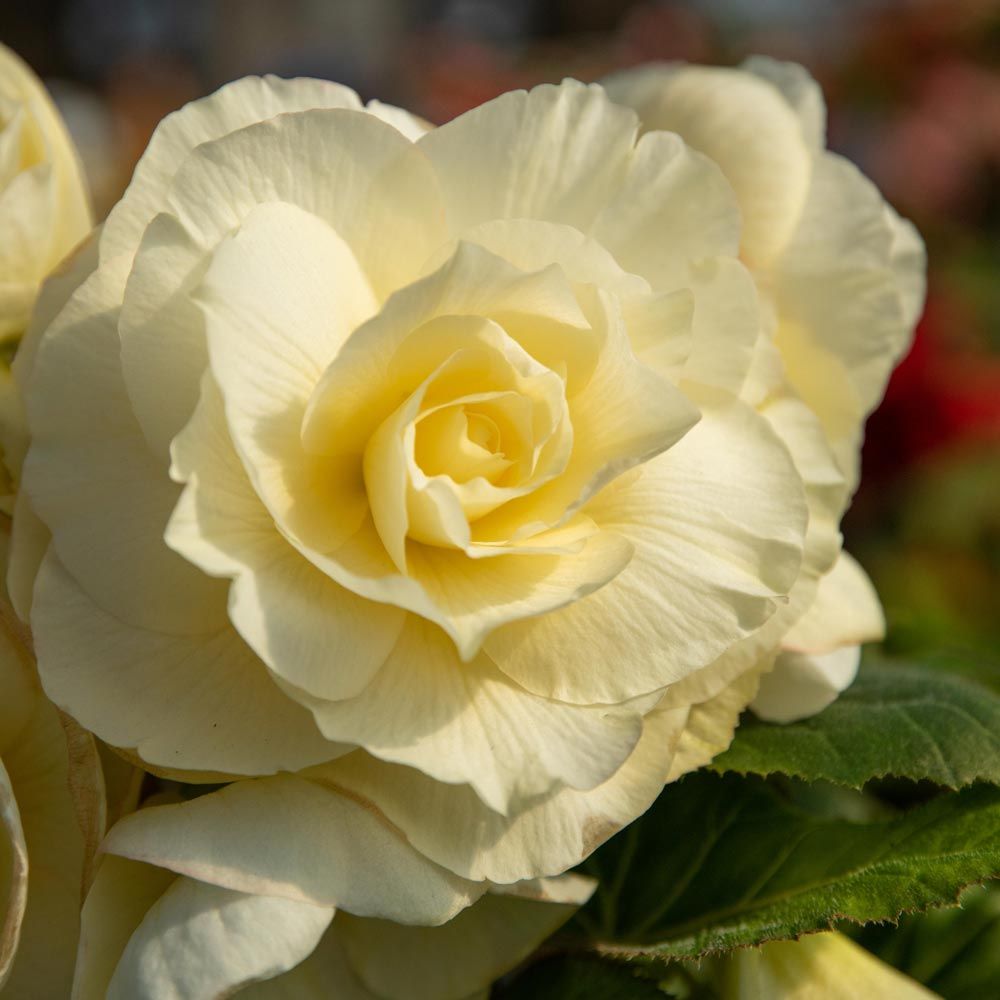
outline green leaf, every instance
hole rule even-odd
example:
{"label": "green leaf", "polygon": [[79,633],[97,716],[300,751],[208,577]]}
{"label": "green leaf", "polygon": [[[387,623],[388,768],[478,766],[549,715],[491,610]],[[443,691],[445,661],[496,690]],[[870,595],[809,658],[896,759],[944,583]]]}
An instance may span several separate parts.
{"label": "green leaf", "polygon": [[639,978],[632,969],[622,964],[593,956],[582,955],[547,958],[531,965],[510,982],[494,988],[493,1000],[667,1000],[668,995],[647,979]]}
{"label": "green leaf", "polygon": [[814,717],[791,724],[774,725],[745,716],[730,749],[712,763],[713,770],[766,775],[780,773],[809,780],[824,780],[856,788],[874,778],[890,776],[929,781],[953,789],[981,781],[1000,783],[1000,695],[943,669],[905,665],[871,664],[863,668],[855,683],[824,711]]}
{"label": "green leaf", "polygon": [[1000,874],[1000,789],[982,784],[935,800],[887,820],[856,822],[807,810],[761,779],[698,772],[667,788],[647,814],[594,854],[583,869],[600,880],[600,889],[578,918],[578,926],[600,941],[602,952],[627,957],[662,959],[690,958],[831,927],[835,921],[895,920],[902,913],[954,902],[962,888]]}
{"label": "green leaf", "polygon": [[858,935],[860,943],[883,959],[924,984],[947,1000],[980,1000],[1000,994],[1000,884],[974,888],[963,894],[959,907],[939,910],[903,918],[898,927],[868,927]]}

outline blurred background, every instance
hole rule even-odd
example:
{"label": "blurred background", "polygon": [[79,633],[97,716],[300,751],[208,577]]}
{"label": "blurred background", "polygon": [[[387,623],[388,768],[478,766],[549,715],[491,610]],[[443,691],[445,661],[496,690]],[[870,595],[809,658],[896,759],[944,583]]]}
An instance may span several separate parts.
{"label": "blurred background", "polygon": [[849,547],[872,574],[888,613],[890,652],[924,657],[962,653],[1000,671],[1000,181],[1000,3],[991,0],[334,0],[8,0],[0,8],[0,39],[20,53],[49,82],[83,152],[100,216],[114,203],[157,122],[169,111],[237,76],[264,72],[332,78],[440,123],[505,90],[570,76],[589,81],[622,66],[662,59],[732,64],[755,52],[801,61],[821,81],[830,106],[829,146],[856,161],[900,211],[917,222],[930,253],[930,292],[913,349],[892,380],[885,402],[868,425],[863,486],[844,527]]}

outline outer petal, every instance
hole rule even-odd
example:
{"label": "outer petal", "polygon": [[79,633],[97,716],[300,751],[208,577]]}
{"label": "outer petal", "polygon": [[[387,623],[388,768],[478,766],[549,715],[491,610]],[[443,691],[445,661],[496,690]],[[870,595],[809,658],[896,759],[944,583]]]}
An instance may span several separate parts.
{"label": "outer petal", "polygon": [[[74,943],[79,930],[79,914],[85,867],[85,846],[70,790],[70,763],[66,739],[55,709],[40,696],[15,745],[5,750],[0,770],[8,777],[16,799],[23,832],[23,842],[12,840],[15,861],[14,902],[16,923],[18,862],[24,863],[23,850],[27,853],[27,900],[20,931],[20,940],[4,992],[12,998],[40,1000],[66,995],[72,976]],[[7,852],[0,846],[0,859]],[[4,879],[0,875],[0,896]],[[2,940],[0,951],[8,943]],[[5,836],[0,830],[0,844]]]}
{"label": "outer petal", "polygon": [[489,893],[451,921],[438,928],[410,927],[381,920],[365,920],[339,914],[334,929],[354,970],[373,993],[388,1000],[462,1000],[479,990],[486,990],[494,980],[526,958],[537,946],[569,919],[579,904],[551,903]]}
{"label": "outer petal", "polygon": [[760,672],[772,666],[784,636],[812,605],[820,578],[827,572],[839,554],[841,541],[838,525],[846,496],[846,486],[832,451],[816,418],[804,404],[793,397],[774,395],[761,407],[761,414],[788,449],[804,484],[809,515],[803,550],[802,566],[787,599],[763,625],[745,638],[733,644],[714,662],[671,685],[664,694],[664,704],[683,705],[702,702],[712,698],[748,671]]}
{"label": "outer petal", "polygon": [[768,620],[799,574],[807,513],[801,478],[783,445],[759,416],[739,405],[706,410],[703,419],[681,442],[643,467],[634,482],[600,496],[585,510],[597,521],[629,539],[636,548],[632,562],[611,584],[580,602],[539,619],[510,625],[490,636],[485,649],[504,672],[537,694],[580,703],[616,702],[666,686],[706,665]]}
{"label": "outer petal", "polygon": [[72,1000],[107,1000],[108,987],[120,958],[131,936],[151,906],[179,877],[167,870],[109,855],[103,857],[82,909],[80,938],[73,983]]}
{"label": "outer petal", "polygon": [[725,257],[704,259],[691,266],[687,283],[694,300],[691,353],[678,373],[685,382],[738,395],[750,369],[761,324],[756,290],[751,275],[738,260]]}
{"label": "outer petal", "polygon": [[[93,272],[97,262],[96,231],[50,275],[39,293],[29,326],[21,340],[11,367],[13,386],[12,412],[5,415],[0,432],[0,446],[3,450],[3,464],[14,479],[15,486],[20,483],[24,457],[30,442],[23,395],[43,333],[79,286]],[[51,541],[50,533],[34,512],[26,492],[19,488],[14,503],[11,545],[6,568],[6,586],[12,606],[22,621],[29,621],[33,585],[42,559]]]}
{"label": "outer petal", "polygon": [[[15,381],[22,394],[29,381],[38,347],[45,332],[78,288],[96,269],[98,261],[98,240],[101,229],[99,225],[89,236],[50,273],[42,287],[35,303],[31,321],[21,341],[11,366]],[[27,445],[26,441],[19,452],[13,470],[19,473],[24,450]],[[5,453],[5,463],[10,464],[11,455]]]}
{"label": "outer petal", "polygon": [[[506,260],[519,269],[528,272],[541,271],[556,263],[572,282],[593,284],[626,300],[648,294],[650,290],[648,282],[638,276],[625,271],[604,246],[572,226],[531,218],[503,218],[489,220],[462,232],[461,242],[473,243]],[[440,249],[441,260],[436,262],[438,266],[452,256],[456,248],[452,243]]]}
{"label": "outer petal", "polygon": [[107,260],[123,253],[134,254],[144,227],[162,208],[167,189],[182,163],[198,145],[280,114],[314,108],[339,108],[360,109],[361,103],[353,91],[339,84],[309,79],[283,80],[273,76],[244,78],[226,85],[212,95],[189,104],[168,116],[158,126],[137,166],[128,190],[108,218],[101,240],[101,260]]}
{"label": "outer petal", "polygon": [[751,668],[743,673],[712,697],[691,706],[685,728],[676,748],[667,780],[672,781],[707,764],[717,755],[729,747],[738,725],[740,716],[752,700],[757,691],[762,671],[760,668]]}
{"label": "outer petal", "polygon": [[839,560],[820,581],[813,603],[807,612],[786,634],[773,671],[762,678],[760,690],[752,706],[759,717],[778,722],[788,722],[807,717],[826,708],[854,679],[860,662],[860,643],[879,640],[884,634],[884,619],[875,591],[861,567],[846,553],[841,553]]}
{"label": "outer petal", "polygon": [[582,789],[591,788],[609,779],[631,752],[642,733],[641,706],[571,706],[536,697],[513,684],[482,654],[469,663],[461,663],[451,641],[437,628],[412,616],[391,656],[362,695],[345,702],[312,704],[318,725],[329,738],[358,744],[379,758],[414,767],[443,782],[470,784],[491,808],[505,814],[510,804],[548,792],[560,784]]}
{"label": "outer petal", "polygon": [[[862,417],[880,400],[890,370],[908,346],[922,294],[923,259],[918,238],[893,215],[889,215],[878,191],[850,162],[826,152],[815,158],[810,189],[799,225],[784,254],[774,264],[773,286],[781,324],[799,325],[809,343],[833,355],[847,368],[860,402]],[[811,360],[803,357],[801,365],[789,365],[788,377],[797,389]],[[802,388],[803,399],[812,404],[806,385]]]}
{"label": "outer petal", "polygon": [[22,170],[0,193],[0,338],[12,337],[22,332],[27,324],[38,286],[52,263],[50,245],[57,218],[51,164],[39,163],[29,169]]}
{"label": "outer petal", "polygon": [[764,265],[785,247],[796,225],[808,190],[812,156],[793,108],[772,85],[744,71],[713,67],[660,65],[625,71],[604,82],[612,98],[637,110],[645,130],[660,129],[678,133],[686,142],[718,163],[737,194],[743,218],[742,251],[752,266]]}
{"label": "outer petal", "polygon": [[22,60],[6,46],[0,45],[0,92],[24,103],[25,108],[41,131],[46,149],[35,154],[43,156],[52,166],[55,190],[56,226],[51,243],[52,255],[46,268],[46,273],[84,237],[92,224],[89,200],[83,169],[71,138],[56,108],[38,79]]}
{"label": "outer petal", "polygon": [[136,418],[154,456],[166,463],[171,441],[187,422],[197,402],[200,380],[208,364],[203,318],[191,294],[201,279],[211,259],[204,249],[191,237],[174,216],[165,213],[155,216],[144,231],[126,281],[122,281],[122,306],[118,319],[121,367],[126,389]]}
{"label": "outer petal", "polygon": [[99,605],[134,625],[191,634],[218,628],[225,620],[225,586],[204,576],[165,545],[161,536],[179,493],[150,454],[132,413],[120,374],[113,280],[106,271],[98,271],[85,281],[44,336],[33,365],[27,394],[29,422],[34,441],[25,463],[23,487],[37,513],[53,533],[53,546],[72,574]]}
{"label": "outer petal", "polygon": [[677,135],[653,131],[642,136],[629,163],[627,173],[587,232],[613,253],[624,269],[647,279],[655,291],[666,291],[686,286],[691,263],[705,257],[736,256],[739,247],[740,225],[739,207],[732,190],[719,168],[708,158],[688,147]]}
{"label": "outer petal", "polygon": [[[171,635],[130,627],[96,607],[50,552],[40,572],[33,615],[40,670],[47,693],[58,705],[112,745],[136,749],[143,760],[162,769],[185,769],[234,774],[256,774],[303,767],[336,755],[343,750],[321,738],[309,714],[277,690],[260,661],[228,626],[216,633],[191,637]],[[129,706],[129,712],[120,712],[118,699]]]}
{"label": "outer petal", "polygon": [[445,237],[440,194],[433,169],[419,149],[394,128],[368,114],[344,110],[313,110],[279,116],[202,144],[188,157],[171,184],[165,210],[176,216],[194,240],[206,251],[213,248],[261,202],[287,201],[326,221],[353,251],[379,301],[414,278],[422,271],[422,263]]}
{"label": "outer petal", "polygon": [[105,840],[104,851],[164,867],[197,880],[240,892],[275,896],[322,906],[335,906],[361,916],[377,916],[408,923],[444,923],[482,894],[485,888],[455,876],[417,852],[380,813],[312,780],[285,775],[279,777],[238,782],[189,802],[143,809],[120,821]]}
{"label": "outer petal", "polygon": [[784,636],[782,647],[788,651],[822,653],[844,646],[879,641],[885,636],[885,621],[875,589],[861,566],[847,552],[841,552],[839,558],[830,571],[822,578],[810,611]]}
{"label": "outer petal", "polygon": [[320,698],[351,697],[360,693],[387,657],[403,624],[405,613],[395,607],[371,603],[340,587],[309,562],[278,534],[273,521],[254,490],[230,440],[219,392],[210,374],[206,376],[198,410],[174,446],[174,473],[188,482],[167,529],[167,543],[212,575],[234,576],[229,605],[230,618],[241,635],[279,678]]}
{"label": "outer petal", "polygon": [[770,83],[777,88],[798,116],[803,135],[808,144],[815,149],[823,149],[826,137],[826,107],[821,89],[805,68],[795,63],[776,60],[767,56],[753,55],[740,64],[742,69]]}
{"label": "outer petal", "polygon": [[332,908],[275,897],[248,895],[180,877],[153,904],[129,939],[106,991],[108,1000],[220,1000],[251,982],[269,979],[297,965],[312,952],[334,914]]}
{"label": "outer petal", "polygon": [[463,877],[505,883],[559,873],[578,863],[625,824],[637,817],[654,801],[669,773],[674,748],[689,715],[687,709],[654,710],[644,718],[643,737],[630,757],[609,781],[587,792],[564,788],[527,805],[521,812],[506,818],[487,808],[470,787],[443,784],[410,769],[385,763],[359,753],[315,770],[332,783],[375,805],[401,830],[419,851]]}
{"label": "outer petal", "polygon": [[826,653],[814,654],[783,652],[776,659],[774,669],[763,677],[759,691],[751,706],[759,717],[768,721],[784,723],[806,718],[819,712],[833,702],[854,680],[860,663],[860,646],[845,646]]}
{"label": "outer petal", "polygon": [[450,231],[456,237],[472,226],[498,219],[528,218],[569,224],[585,232],[622,180],[634,145],[638,123],[633,113],[612,104],[600,88],[568,80],[558,86],[544,85],[527,92],[513,91],[485,104],[424,135],[417,143],[434,165],[445,198]]}

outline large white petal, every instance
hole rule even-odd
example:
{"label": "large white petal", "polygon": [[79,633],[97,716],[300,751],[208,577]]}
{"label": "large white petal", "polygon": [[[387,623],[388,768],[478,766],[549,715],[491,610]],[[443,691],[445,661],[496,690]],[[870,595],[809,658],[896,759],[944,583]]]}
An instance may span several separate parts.
{"label": "large white petal", "polygon": [[241,635],[277,677],[320,698],[343,698],[359,694],[390,653],[405,617],[400,609],[363,600],[331,580],[284,540],[250,483],[231,442],[219,393],[211,374],[205,374],[202,397],[195,414],[174,445],[174,474],[188,482],[167,528],[167,543],[209,573],[234,577],[229,599],[229,617]]}
{"label": "large white petal", "polygon": [[[70,790],[71,775],[67,740],[54,707],[39,695],[32,712],[13,745],[5,749],[0,771],[0,799],[5,799],[2,776],[9,776],[10,788],[16,797],[24,841],[19,843],[14,829],[13,848],[15,866],[13,919],[17,921],[17,862],[23,861],[22,848],[27,854],[27,899],[20,931],[20,939],[5,991],[7,996],[35,1000],[65,995],[71,981],[85,866],[84,839]],[[0,875],[0,895],[2,899],[5,879]],[[0,938],[0,953],[8,942]],[[2,809],[7,814],[9,807],[5,801]],[[0,858],[7,852],[0,846]],[[5,834],[0,830],[0,845]]]}
{"label": "large white petal", "polygon": [[[782,324],[798,326],[808,343],[834,356],[848,371],[862,410],[857,419],[867,414],[881,398],[889,372],[908,346],[922,294],[923,257],[916,233],[889,214],[877,189],[847,160],[825,152],[815,158],[810,188],[800,223],[782,256],[774,263],[773,288]],[[808,386],[799,387],[809,372],[800,370],[810,363],[808,358],[789,370],[789,378],[809,404]]]}
{"label": "large white petal", "polygon": [[676,746],[667,780],[672,781],[707,764],[717,755],[729,747],[737,728],[740,717],[757,692],[763,667],[754,666],[744,671],[710,697],[691,705],[684,730]]}
{"label": "large white petal", "polygon": [[32,443],[23,469],[23,486],[34,509],[53,534],[53,546],[68,569],[97,604],[133,625],[193,634],[217,628],[225,621],[225,584],[209,579],[166,546],[162,534],[180,491],[150,453],[132,412],[121,376],[113,275],[101,270],[86,279],[45,334],[35,357],[26,391]]}
{"label": "large white petal", "polygon": [[[570,225],[532,218],[500,218],[487,220],[462,232],[462,242],[475,243],[526,272],[540,271],[556,263],[573,282],[592,284],[617,295],[624,300],[649,294],[650,288],[645,280],[624,270],[607,249],[598,242]],[[442,262],[455,251],[451,244],[441,248]]]}
{"label": "large white petal", "polygon": [[534,696],[513,684],[483,655],[462,664],[451,641],[436,627],[412,616],[391,656],[362,695],[345,702],[312,704],[318,725],[328,738],[360,745],[382,759],[412,766],[442,782],[470,784],[493,810],[507,813],[509,805],[547,792],[561,784],[586,790],[606,781],[629,755],[642,732],[641,706],[578,706],[562,704]]}
{"label": "large white petal", "polygon": [[122,374],[135,416],[153,453],[161,460],[166,460],[173,437],[183,428],[196,406],[201,376],[208,364],[203,317],[191,294],[203,276],[211,257],[195,242],[174,216],[165,213],[156,216],[146,228],[122,292],[122,306],[118,320]]}
{"label": "large white petal", "polygon": [[335,459],[306,452],[302,444],[302,422],[314,388],[348,335],[375,310],[375,300],[351,250],[326,222],[290,204],[269,204],[252,210],[238,231],[217,249],[196,297],[204,309],[212,371],[223,397],[232,440],[258,493],[284,532],[324,552],[354,534],[365,516],[367,505],[356,457]]}
{"label": "large white petal", "polygon": [[691,263],[702,258],[724,256],[735,257],[739,249],[740,215],[736,197],[719,168],[711,160],[687,146],[677,135],[663,132],[648,132],[639,140],[621,185],[615,190],[588,232],[610,251],[627,271],[646,278],[655,291],[667,291],[686,286]]}
{"label": "large white petal", "polygon": [[211,95],[191,103],[164,118],[157,128],[135,170],[129,188],[109,216],[101,240],[101,261],[125,254],[133,255],[145,226],[162,209],[167,190],[182,163],[198,145],[280,114],[314,108],[337,108],[360,109],[361,103],[353,91],[339,84],[313,79],[284,80],[274,76],[246,77],[228,84]]}
{"label": "large white petal", "polygon": [[861,566],[847,552],[841,552],[837,561],[821,580],[813,603],[806,615],[784,636],[782,643],[783,648],[790,651],[822,653],[844,646],[877,641],[885,636],[885,620],[875,589]]}
{"label": "large white petal", "polygon": [[274,977],[294,967],[312,952],[332,918],[334,909],[277,897],[248,895],[180,877],[153,903],[128,941],[108,986],[107,1000],[222,1000],[247,984]]}
{"label": "large white petal", "polygon": [[42,148],[29,151],[31,158],[43,159],[51,165],[54,186],[55,226],[51,241],[51,257],[45,270],[50,270],[86,233],[92,224],[86,181],[83,168],[71,137],[55,105],[42,84],[28,66],[9,48],[0,44],[0,77],[3,91],[23,106],[40,133]]}
{"label": "large white petal", "polygon": [[507,817],[490,810],[469,786],[443,784],[410,769],[356,753],[315,770],[334,784],[373,804],[402,830],[417,850],[465,878],[505,883],[561,873],[581,861],[610,836],[647,809],[662,788],[670,770],[674,749],[688,717],[688,707],[663,711],[655,709],[645,717],[642,736],[632,755],[607,782],[588,792],[565,788],[528,804],[522,811]]}
{"label": "large white petal", "polygon": [[760,718],[773,722],[785,723],[807,718],[821,711],[833,702],[855,679],[860,663],[860,646],[842,646],[829,652],[815,654],[784,651],[779,654],[771,671],[763,676],[759,691],[750,706]]}
{"label": "large white petal", "polygon": [[39,163],[31,168],[21,171],[6,188],[0,190],[0,338],[18,336],[27,325],[37,290],[50,265],[51,245],[57,210],[51,164]]}
{"label": "large white petal", "polygon": [[542,618],[511,624],[491,635],[484,647],[500,668],[528,689],[542,695],[580,703],[616,702],[672,684],[706,665],[763,624],[773,614],[799,575],[807,512],[802,480],[783,444],[760,416],[738,403],[705,410],[702,421],[675,446],[643,467],[633,481],[600,495],[586,510],[597,522],[629,539],[636,548],[632,561],[612,583],[579,602]]}
{"label": "large white petal", "polygon": [[815,149],[823,149],[826,137],[826,108],[821,88],[805,68],[798,64],[777,60],[767,56],[753,55],[744,60],[740,68],[768,82],[776,87],[798,116],[804,139]]}
{"label": "large white petal", "polygon": [[312,110],[281,115],[202,144],[190,154],[171,183],[164,210],[174,214],[195,241],[207,252],[242,222],[252,208],[265,202],[288,202],[326,221],[351,248],[379,301],[420,274],[423,263],[446,236],[438,184],[431,166],[418,147],[393,127],[364,112],[344,110]]}
{"label": "large white petal", "polygon": [[286,775],[238,782],[186,803],[145,808],[120,821],[105,840],[104,851],[167,868],[197,880],[245,893],[271,895],[316,905],[334,906],[361,916],[375,916],[407,923],[435,924],[447,921],[481,895],[485,887],[453,875],[414,849],[385,817],[333,789],[302,777]]}
{"label": "large white petal", "polygon": [[841,538],[838,527],[846,496],[846,486],[833,452],[816,417],[801,401],[789,396],[775,395],[768,399],[760,412],[788,450],[803,481],[809,513],[801,569],[786,599],[762,626],[724,651],[714,662],[671,685],[665,693],[663,703],[678,706],[710,700],[751,670],[757,675],[772,667],[785,635],[812,605],[820,578],[828,571],[840,552]]}
{"label": "large white petal", "polygon": [[72,1000],[107,1000],[108,986],[128,941],[150,908],[178,877],[174,872],[107,854],[101,861],[82,908],[80,936],[73,982]]}
{"label": "large white petal", "polygon": [[496,219],[528,218],[570,224],[585,233],[625,174],[639,124],[632,113],[611,103],[600,87],[567,80],[558,86],[546,85],[502,95],[426,134],[417,143],[430,159],[441,182],[451,234],[460,236],[467,228]]}
{"label": "large white petal", "polygon": [[884,616],[873,586],[860,566],[843,551],[831,570],[820,579],[812,605],[782,638],[782,650],[771,672],[763,676],[759,693],[751,706],[759,716],[771,721],[786,722],[808,717],[822,710],[853,682],[860,663],[860,643],[882,639],[885,628]]}
{"label": "large white petal", "polygon": [[343,750],[323,739],[308,713],[278,690],[260,661],[227,624],[219,632],[190,636],[176,636],[129,626],[96,606],[50,552],[40,570],[33,613],[40,674],[50,699],[114,747],[135,748],[142,760],[159,768],[239,774],[256,774],[297,769],[334,756]]}
{"label": "large white petal", "polygon": [[645,130],[664,130],[679,134],[687,144],[711,158],[723,171],[739,199],[743,223],[741,243],[744,256],[752,266],[763,266],[785,247],[799,219],[809,184],[813,156],[795,112],[774,86],[749,73],[721,67],[656,65],[625,71],[604,82],[612,98],[636,110]]}
{"label": "large white petal", "polygon": [[761,324],[757,293],[752,276],[738,260],[724,257],[702,259],[691,265],[686,283],[694,302],[690,355],[679,373],[686,382],[738,395],[750,371]]}

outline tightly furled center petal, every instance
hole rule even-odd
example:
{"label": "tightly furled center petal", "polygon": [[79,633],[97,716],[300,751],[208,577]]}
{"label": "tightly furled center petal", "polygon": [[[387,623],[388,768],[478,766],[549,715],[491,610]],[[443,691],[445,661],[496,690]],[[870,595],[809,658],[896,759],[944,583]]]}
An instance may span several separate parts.
{"label": "tightly furled center petal", "polygon": [[[400,572],[407,572],[406,540],[468,550],[472,542],[471,523],[507,501],[564,471],[573,438],[561,376],[537,363],[496,322],[476,317],[443,317],[427,325],[421,334],[429,354],[453,341],[464,345],[451,354],[378,428],[364,451],[364,473],[369,501],[379,536]],[[324,391],[336,391],[335,383]]]}

